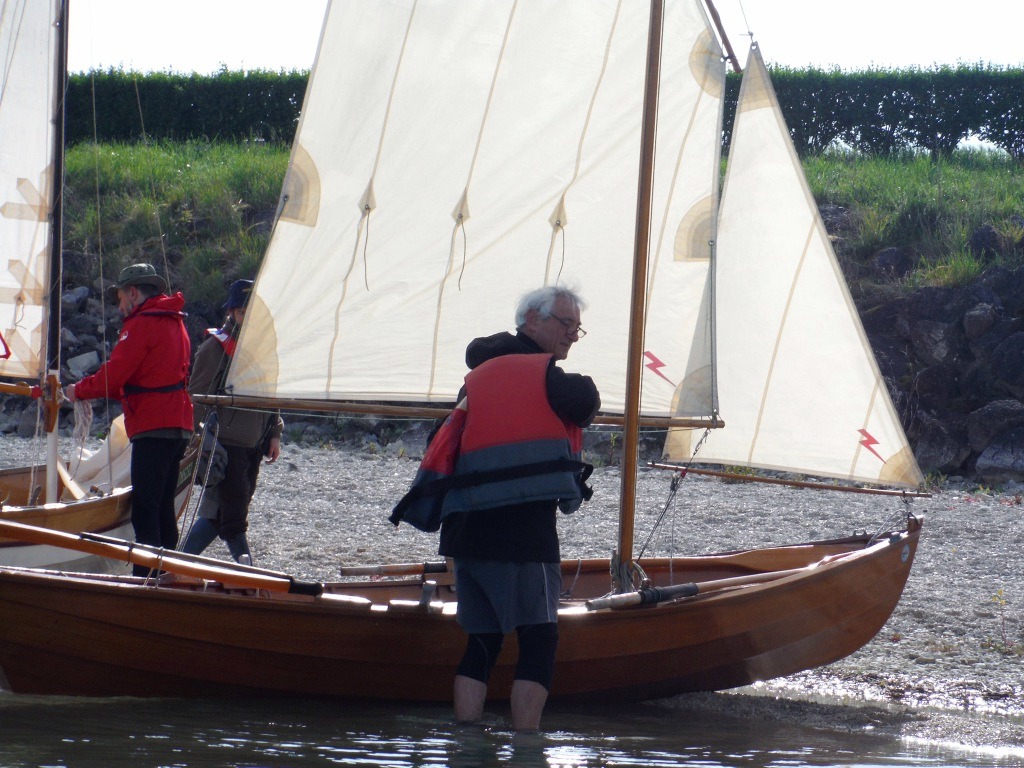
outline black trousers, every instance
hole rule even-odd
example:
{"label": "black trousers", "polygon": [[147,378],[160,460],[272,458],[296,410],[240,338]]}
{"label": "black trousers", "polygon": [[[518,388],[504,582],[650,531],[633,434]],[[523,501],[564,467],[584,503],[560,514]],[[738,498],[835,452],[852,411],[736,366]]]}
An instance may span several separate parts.
{"label": "black trousers", "polygon": [[179,473],[179,466],[188,442],[185,438],[142,437],[132,440],[131,470],[132,492],[132,522],[137,542],[173,550],[178,543],[178,532],[174,499]]}
{"label": "black trousers", "polygon": [[246,532],[249,506],[255,490],[263,456],[261,444],[250,448],[230,445],[223,445],[228,457],[225,469],[225,477],[219,485],[220,497],[220,505],[217,523],[219,536],[226,541]]}

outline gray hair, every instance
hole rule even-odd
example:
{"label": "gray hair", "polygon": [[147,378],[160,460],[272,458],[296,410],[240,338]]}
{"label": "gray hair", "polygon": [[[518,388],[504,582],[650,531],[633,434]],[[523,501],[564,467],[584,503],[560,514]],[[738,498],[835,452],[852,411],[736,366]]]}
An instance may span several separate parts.
{"label": "gray hair", "polygon": [[560,298],[569,299],[580,311],[584,311],[588,306],[575,290],[559,285],[541,287],[530,292],[521,297],[517,307],[515,318],[516,328],[525,326],[527,313],[532,310],[538,310],[543,317],[551,317],[555,302]]}
{"label": "gray hair", "polygon": [[156,286],[145,284],[136,284],[134,286],[145,299],[160,295],[165,292]]}

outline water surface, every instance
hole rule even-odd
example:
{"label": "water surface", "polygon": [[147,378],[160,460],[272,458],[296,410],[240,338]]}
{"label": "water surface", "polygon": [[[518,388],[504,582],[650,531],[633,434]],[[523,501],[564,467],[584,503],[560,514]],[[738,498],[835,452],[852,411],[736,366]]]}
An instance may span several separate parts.
{"label": "water surface", "polygon": [[622,706],[549,705],[540,734],[515,734],[508,729],[507,709],[491,706],[483,726],[454,726],[447,707],[360,705],[311,700],[74,699],[0,694],[0,767],[73,768],[222,766],[226,768],[328,766],[543,766],[547,768],[596,768],[634,766],[705,768],[719,766],[798,768],[805,766],[873,767],[878,766],[927,766],[931,768],[1024,765],[1024,750],[997,750],[885,735],[871,725],[872,714],[844,717],[836,708],[804,702],[795,713],[791,702],[713,694]]}

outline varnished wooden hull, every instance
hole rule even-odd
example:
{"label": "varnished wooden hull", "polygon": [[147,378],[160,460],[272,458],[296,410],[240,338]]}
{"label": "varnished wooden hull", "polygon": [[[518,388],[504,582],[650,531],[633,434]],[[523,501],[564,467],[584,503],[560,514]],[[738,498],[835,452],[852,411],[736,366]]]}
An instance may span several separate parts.
{"label": "varnished wooden hull", "polygon": [[[191,578],[167,577],[160,587],[126,577],[56,574],[30,570],[0,569],[0,666],[11,690],[24,693],[146,696],[303,695],[414,701],[447,701],[466,638],[456,623],[449,573],[429,577],[441,583],[431,609],[417,605],[422,579],[329,584],[323,597],[227,589]],[[608,584],[608,561],[565,562],[565,587],[573,586],[573,600],[567,601],[559,620],[560,640],[552,695],[564,699],[643,699],[690,691],[725,689],[826,664],[856,651],[879,631],[896,605],[908,577],[918,540],[921,521],[912,518],[907,529],[869,547],[859,538],[695,558],[677,558],[671,563],[675,583],[762,574],[766,580],[643,608],[587,611],[582,601],[602,595]],[[492,678],[490,692],[494,698],[507,698],[515,665],[515,638],[511,635]],[[668,584],[668,561],[645,561],[643,565],[655,584]],[[771,570],[803,568],[821,560],[820,565],[771,581]]]}
{"label": "varnished wooden hull", "polygon": [[[131,488],[115,488],[109,494],[51,504],[28,504],[32,488],[45,477],[45,466],[0,470],[0,499],[6,499],[0,512],[0,520],[28,524],[71,533],[89,532],[132,539],[131,508]],[[126,569],[123,563],[57,547],[23,542],[0,536],[0,566],[8,566],[101,573],[122,572]],[[176,492],[176,506],[179,517],[184,512],[190,495],[192,476],[197,456],[195,449],[190,447],[181,464]],[[63,484],[58,485],[58,495],[63,494]]]}

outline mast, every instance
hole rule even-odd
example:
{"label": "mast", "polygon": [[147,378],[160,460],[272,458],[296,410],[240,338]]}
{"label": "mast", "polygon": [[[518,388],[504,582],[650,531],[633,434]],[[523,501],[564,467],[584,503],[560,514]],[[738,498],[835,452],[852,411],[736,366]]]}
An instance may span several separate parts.
{"label": "mast", "polygon": [[640,410],[646,287],[647,279],[652,203],[655,139],[656,132],[664,8],[664,0],[651,0],[651,7],[641,140],[640,167],[635,235],[627,364],[626,397],[623,447],[618,544],[613,572],[613,586],[616,592],[633,591],[632,575],[638,570],[633,561],[633,553]]}
{"label": "mast", "polygon": [[716,28],[726,53],[726,58],[731,64],[735,73],[741,73],[742,69],[727,36],[719,14],[716,8],[711,0],[704,0],[711,19]]}
{"label": "mast", "polygon": [[50,217],[50,263],[48,273],[48,302],[46,344],[44,351],[45,379],[43,390],[46,437],[46,502],[51,503],[58,501],[58,439],[57,424],[59,413],[59,386],[62,267],[62,213],[63,163],[65,127],[65,96],[68,42],[69,0],[58,0],[55,22],[57,29],[56,41],[53,103],[53,154],[51,182]]}
{"label": "mast", "polygon": [[54,117],[54,141],[51,201],[51,236],[46,346],[44,354],[47,371],[59,370],[60,350],[61,305],[60,300],[62,281],[62,207],[63,163],[65,127],[65,98],[68,39],[68,5],[71,0],[60,0],[55,21],[58,31],[55,56]]}

